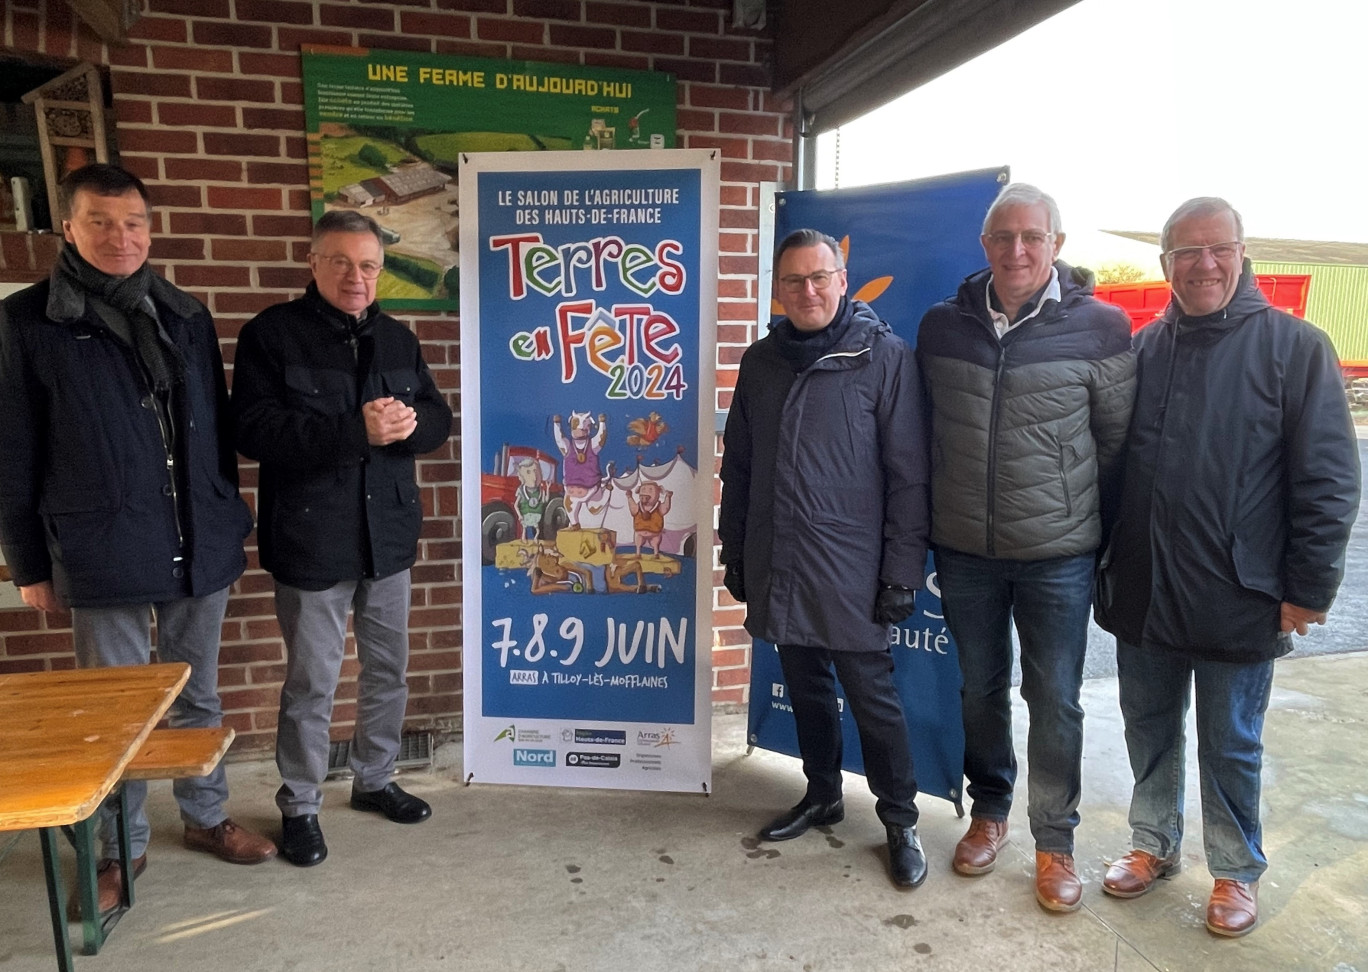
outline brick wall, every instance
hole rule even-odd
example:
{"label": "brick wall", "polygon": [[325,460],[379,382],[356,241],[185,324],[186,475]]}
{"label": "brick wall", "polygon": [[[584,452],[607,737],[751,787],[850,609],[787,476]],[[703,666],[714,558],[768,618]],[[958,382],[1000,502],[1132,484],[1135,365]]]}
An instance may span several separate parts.
{"label": "brick wall", "polygon": [[[5,0],[2,46],[9,52],[108,64],[114,103],[114,138],[122,162],[150,186],[157,212],[152,260],[170,280],[199,297],[214,313],[229,366],[241,324],[266,306],[295,296],[309,278],[304,262],[310,225],[298,45],[320,43],[669,71],[677,79],[680,146],[721,151],[718,405],[728,406],[739,354],[756,335],[758,183],[789,178],[789,108],[768,92],[768,38],[729,27],[731,0],[660,2],[601,0],[405,0],[390,3],[313,0],[148,0],[126,46],[108,47],[74,17],[65,0]],[[418,467],[427,520],[413,582],[408,726],[455,730],[462,706],[458,511],[459,444],[456,436]],[[240,750],[265,748],[273,741],[284,654],[272,608],[271,578],[260,570],[249,538],[250,569],[235,586],[224,625],[220,680],[227,721],[239,732]],[[0,609],[0,672],[72,666],[68,619]],[[715,640],[713,698],[718,703],[745,702],[749,652],[740,609],[719,589]],[[440,388],[458,405],[459,324],[455,313],[402,316],[420,337]],[[356,660],[349,651],[334,715],[334,735],[345,738],[354,717]],[[22,238],[0,246],[0,279],[22,279],[20,263],[33,248]],[[243,464],[244,493],[254,503],[255,468]]]}

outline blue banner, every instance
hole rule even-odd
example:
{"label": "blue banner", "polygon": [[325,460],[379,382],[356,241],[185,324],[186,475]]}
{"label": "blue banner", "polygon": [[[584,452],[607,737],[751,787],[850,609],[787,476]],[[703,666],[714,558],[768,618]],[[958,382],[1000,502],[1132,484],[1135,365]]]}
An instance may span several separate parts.
{"label": "blue banner", "polygon": [[[979,239],[984,214],[1007,177],[1005,169],[991,169],[896,184],[844,190],[787,192],[777,196],[776,242],[795,229],[812,227],[836,238],[845,250],[850,296],[866,301],[900,335],[914,345],[920,318],[932,304],[954,293],[964,277],[986,265]],[[926,587],[917,594],[917,610],[906,622],[893,628],[892,641],[897,689],[904,704],[919,790],[962,804],[963,736],[959,695],[961,678],[954,644],[943,619],[933,563],[928,557]],[[753,643],[748,736],[752,745],[798,756],[796,733],[777,654],[772,644],[758,640]],[[845,770],[864,773],[856,725],[841,697]]]}
{"label": "blue banner", "polygon": [[509,156],[472,156],[462,169],[463,482],[479,467],[481,491],[464,495],[466,764],[486,780],[553,784],[698,790],[709,774],[709,564],[697,562],[700,528],[710,550],[711,454],[700,477],[701,441],[712,444],[699,412],[712,398],[716,263],[715,230],[703,214],[715,211],[715,170],[696,164],[699,153],[646,152],[614,160],[563,153],[539,154],[518,162]]}

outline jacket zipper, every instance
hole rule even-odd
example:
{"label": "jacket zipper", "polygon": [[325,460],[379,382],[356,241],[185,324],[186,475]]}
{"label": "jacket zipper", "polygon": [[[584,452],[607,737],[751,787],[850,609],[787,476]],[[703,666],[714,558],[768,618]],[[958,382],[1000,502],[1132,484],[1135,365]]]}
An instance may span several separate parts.
{"label": "jacket zipper", "polygon": [[985,521],[986,529],[986,557],[995,557],[995,526],[997,435],[1001,402],[1001,385],[1005,369],[1005,351],[999,346],[997,367],[995,371],[993,393],[988,434],[988,450]]}

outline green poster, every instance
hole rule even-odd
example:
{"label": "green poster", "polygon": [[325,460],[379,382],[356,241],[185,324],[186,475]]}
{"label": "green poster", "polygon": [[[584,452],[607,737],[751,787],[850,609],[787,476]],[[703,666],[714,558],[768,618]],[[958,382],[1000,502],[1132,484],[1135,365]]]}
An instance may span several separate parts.
{"label": "green poster", "polygon": [[332,208],[357,208],[380,223],[385,244],[385,268],[376,290],[385,307],[457,309],[459,284],[457,162],[463,152],[673,148],[676,144],[674,76],[646,71],[364,49],[305,45],[301,50],[313,218]]}

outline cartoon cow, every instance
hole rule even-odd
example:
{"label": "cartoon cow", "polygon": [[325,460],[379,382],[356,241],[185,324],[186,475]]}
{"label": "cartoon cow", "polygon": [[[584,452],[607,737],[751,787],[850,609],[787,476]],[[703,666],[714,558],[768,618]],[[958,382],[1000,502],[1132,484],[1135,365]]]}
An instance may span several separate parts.
{"label": "cartoon cow", "polygon": [[[607,415],[601,413],[596,424],[589,411],[570,413],[570,435],[567,440],[562,428],[562,416],[553,416],[553,430],[556,443],[563,458],[563,481],[568,501],[568,514],[571,526],[577,529],[581,528],[581,511],[587,508],[591,514],[601,513],[606,507],[605,482],[598,455],[607,440]],[[591,505],[601,500],[602,506]]]}

